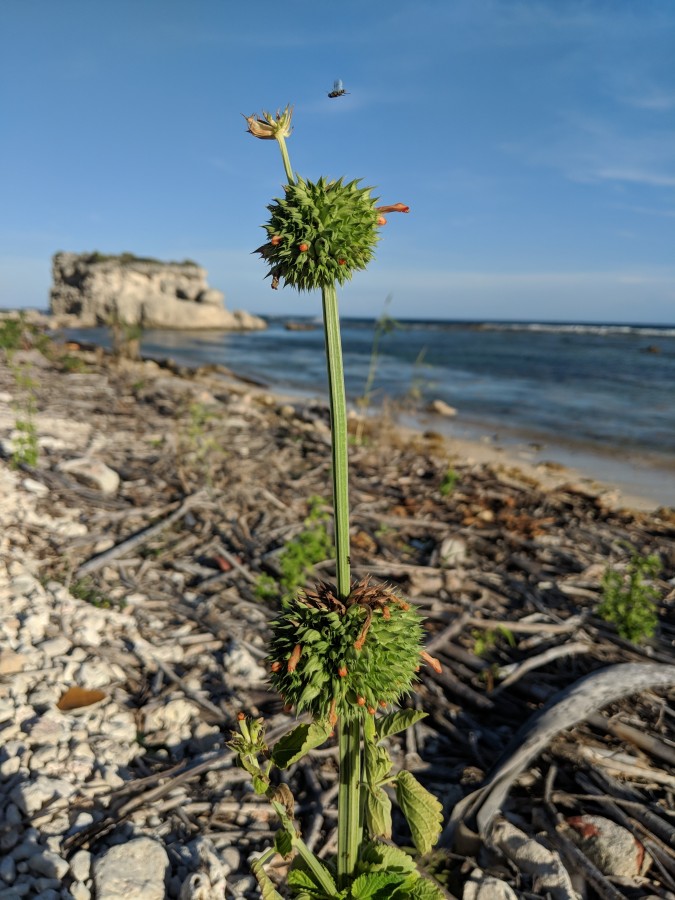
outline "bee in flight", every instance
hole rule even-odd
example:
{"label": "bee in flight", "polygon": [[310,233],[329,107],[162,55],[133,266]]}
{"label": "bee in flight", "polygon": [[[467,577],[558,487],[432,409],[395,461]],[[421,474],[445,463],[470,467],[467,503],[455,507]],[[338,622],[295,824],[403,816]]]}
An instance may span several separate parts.
{"label": "bee in flight", "polygon": [[348,93],[343,87],[343,83],[340,79],[334,80],[333,90],[328,93],[328,97],[332,99],[342,96]]}

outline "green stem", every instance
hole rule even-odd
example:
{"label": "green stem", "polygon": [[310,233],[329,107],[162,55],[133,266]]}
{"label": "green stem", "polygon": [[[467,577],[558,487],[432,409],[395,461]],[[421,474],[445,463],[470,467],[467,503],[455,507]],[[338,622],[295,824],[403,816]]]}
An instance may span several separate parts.
{"label": "green stem", "polygon": [[277,135],[276,139],[279,145],[281,153],[286,176],[289,184],[293,184],[295,180],[289,157],[284,137]]}
{"label": "green stem", "polygon": [[[332,469],[337,588],[339,597],[346,601],[351,590],[350,571],[347,420],[339,318],[335,284],[323,285],[322,292],[332,434]],[[348,884],[355,868],[361,841],[360,786],[361,755],[360,750],[360,723],[358,718],[350,723],[341,718],[339,726],[338,856],[338,887],[343,890]]]}
{"label": "green stem", "polygon": [[322,291],[325,338],[329,387],[332,440],[332,469],[337,588],[340,599],[347,600],[351,589],[350,578],[350,555],[348,481],[348,457],[347,418],[339,318],[335,284],[323,286]]}
{"label": "green stem", "polygon": [[339,724],[339,780],[338,803],[338,853],[337,864],[338,886],[341,890],[348,886],[354,871],[362,838],[362,828],[360,798],[360,780],[361,760],[360,737],[360,722],[358,718],[348,722],[342,718]]}

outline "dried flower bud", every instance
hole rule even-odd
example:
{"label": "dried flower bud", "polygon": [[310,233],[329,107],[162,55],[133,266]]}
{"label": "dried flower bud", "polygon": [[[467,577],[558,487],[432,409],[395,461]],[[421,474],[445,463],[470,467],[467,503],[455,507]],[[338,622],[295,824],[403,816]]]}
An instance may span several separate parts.
{"label": "dried flower bud", "polygon": [[244,116],[248,124],[248,132],[254,136],[261,139],[283,139],[289,137],[291,132],[292,107],[288,106],[282,111],[277,111],[276,116],[263,110],[261,117],[256,115]]}

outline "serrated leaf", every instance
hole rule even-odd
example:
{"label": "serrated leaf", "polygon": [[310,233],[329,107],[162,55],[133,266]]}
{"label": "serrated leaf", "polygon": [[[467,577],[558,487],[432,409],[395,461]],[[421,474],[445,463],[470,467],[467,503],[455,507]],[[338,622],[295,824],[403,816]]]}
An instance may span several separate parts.
{"label": "serrated leaf", "polygon": [[442,826],[442,806],[436,797],[424,788],[410,772],[402,771],[396,776],[396,787],[397,801],[409,825],[415,845],[420,854],[424,855],[431,851],[439,838]]}
{"label": "serrated leaf", "polygon": [[406,893],[406,900],[436,900],[446,900],[446,895],[440,887],[431,879],[420,876]]}
{"label": "serrated leaf", "polygon": [[262,900],[282,900],[281,896],[276,890],[272,882],[267,875],[259,859],[255,859],[251,861],[251,870],[257,881],[260,889]]}
{"label": "serrated leaf", "polygon": [[389,871],[398,872],[406,875],[416,870],[415,863],[411,856],[398,847],[378,842],[371,842],[365,846],[361,854],[362,861],[373,871],[383,869]]}
{"label": "serrated leaf", "polygon": [[402,731],[428,715],[424,711],[411,709],[400,710],[383,716],[376,720],[376,728],[379,741],[388,736]]}
{"label": "serrated leaf", "polygon": [[387,900],[391,896],[392,892],[401,881],[401,876],[395,873],[385,872],[377,872],[363,874],[357,877],[351,885],[351,895],[354,900]]}
{"label": "serrated leaf", "polygon": [[271,757],[275,765],[281,769],[284,769],[296,762],[308,751],[319,746],[327,740],[332,728],[326,723],[315,722],[310,724],[301,724],[278,740],[272,749]]}
{"label": "serrated leaf", "polygon": [[367,829],[371,836],[390,839],[392,834],[392,817],[391,812],[392,806],[391,801],[384,789],[379,787],[368,790],[366,796],[366,823]]}

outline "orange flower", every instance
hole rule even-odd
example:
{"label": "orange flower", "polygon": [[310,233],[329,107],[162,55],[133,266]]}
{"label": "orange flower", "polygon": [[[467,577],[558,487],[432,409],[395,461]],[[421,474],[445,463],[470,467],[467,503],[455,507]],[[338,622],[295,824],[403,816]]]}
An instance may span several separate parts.
{"label": "orange flower", "polygon": [[304,243],[299,244],[299,248],[300,252],[305,252],[309,249],[309,245],[308,244],[303,242]]}
{"label": "orange flower", "polygon": [[289,659],[287,667],[287,671],[290,673],[294,672],[300,659],[302,651],[302,647],[301,644],[296,644]]}
{"label": "orange flower", "polygon": [[366,698],[362,696],[358,696],[357,699],[357,704],[360,706],[364,706],[366,702]]}
{"label": "orange flower", "polygon": [[410,207],[400,202],[392,205],[388,205],[380,206],[376,208],[379,212],[383,213],[398,212],[405,213],[409,213]]}
{"label": "orange flower", "polygon": [[282,240],[282,236],[278,235],[274,235],[271,239],[270,243],[274,246],[277,246]]}
{"label": "orange flower", "polygon": [[341,677],[346,677],[348,673],[347,667],[343,665],[338,670],[338,675]]}
{"label": "orange flower", "polygon": [[387,223],[387,219],[382,215],[380,215],[377,220],[377,224],[381,226],[385,225]]}
{"label": "orange flower", "polygon": [[271,667],[271,671],[274,672],[278,672],[281,668],[282,664],[278,661],[276,661],[272,663]]}
{"label": "orange flower", "polygon": [[440,674],[442,671],[442,667],[438,659],[433,657],[425,651],[422,651],[420,655],[423,660],[428,663],[437,674]]}

